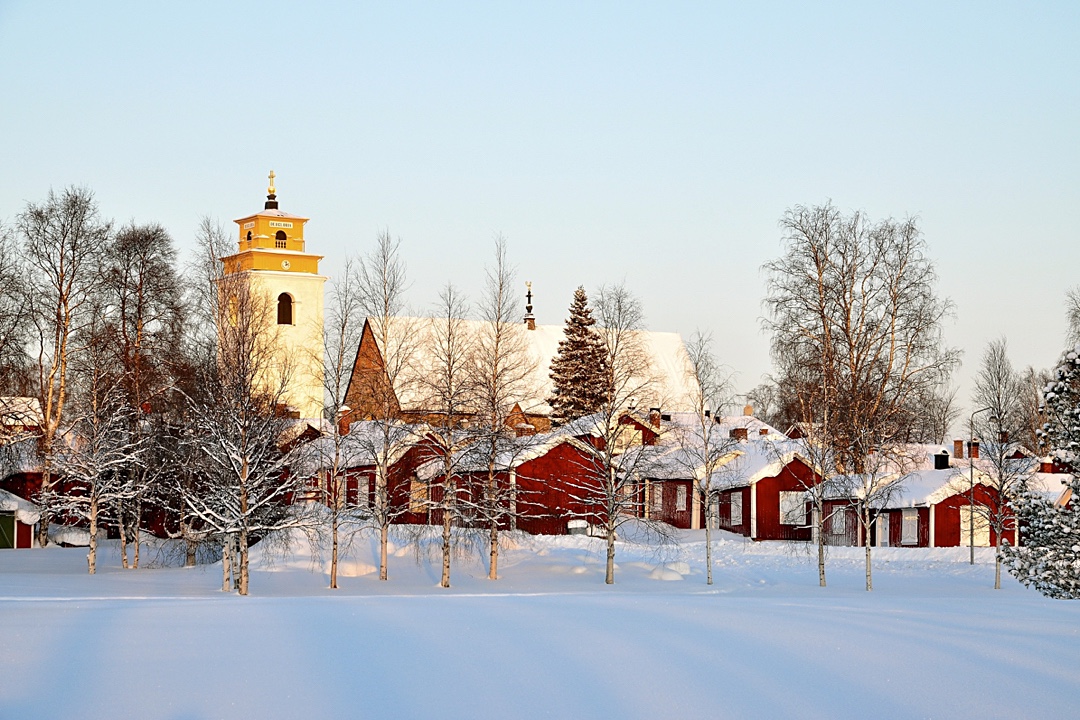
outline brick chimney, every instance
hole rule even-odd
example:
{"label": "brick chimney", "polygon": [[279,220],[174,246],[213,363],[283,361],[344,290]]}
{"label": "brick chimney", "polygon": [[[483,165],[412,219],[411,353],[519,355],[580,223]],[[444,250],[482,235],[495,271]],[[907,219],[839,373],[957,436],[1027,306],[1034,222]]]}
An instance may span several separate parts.
{"label": "brick chimney", "polygon": [[337,425],[339,435],[344,436],[348,435],[350,431],[350,426],[352,419],[351,407],[344,405],[338,411]]}
{"label": "brick chimney", "polygon": [[974,459],[979,459],[980,455],[979,446],[979,441],[975,440],[968,443],[969,458]]}
{"label": "brick chimney", "polygon": [[739,428],[732,428],[729,434],[730,438],[737,440],[739,442],[746,442],[748,439],[748,429],[744,426]]}
{"label": "brick chimney", "polygon": [[964,441],[961,439],[954,439],[953,450],[953,455],[955,459],[964,459]]}
{"label": "brick chimney", "polygon": [[658,407],[650,408],[648,418],[650,423],[653,427],[658,428],[661,426],[661,409]]}

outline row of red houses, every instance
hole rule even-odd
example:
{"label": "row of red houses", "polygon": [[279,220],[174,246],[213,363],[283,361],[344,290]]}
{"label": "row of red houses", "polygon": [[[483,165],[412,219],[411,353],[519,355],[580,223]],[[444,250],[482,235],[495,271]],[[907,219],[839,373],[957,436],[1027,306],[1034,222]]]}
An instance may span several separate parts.
{"label": "row of red houses", "polygon": [[[999,500],[993,483],[980,466],[977,446],[971,447],[965,459],[963,443],[956,443],[951,454],[933,445],[914,448],[915,466],[907,469],[888,501],[873,508],[874,521],[868,534],[857,519],[859,497],[834,492],[826,495],[824,531],[827,543],[835,545],[945,547],[965,545],[973,538],[976,545],[996,545],[1001,539],[983,519],[985,507],[996,511]],[[805,439],[794,439],[752,416],[748,408],[743,416],[711,418],[713,442],[721,446],[723,460],[711,479],[714,527],[755,540],[808,541],[814,539],[813,505],[807,501],[808,489],[821,484]],[[603,523],[606,508],[596,450],[601,438],[586,420],[542,434],[523,434],[504,443],[493,465],[496,484],[508,507],[502,526],[536,534],[563,534]],[[683,529],[703,529],[707,515],[695,489],[702,473],[693,446],[685,440],[696,419],[689,413],[663,414],[658,409],[646,414],[627,412],[620,419],[630,439],[622,449],[623,456],[648,455],[648,461],[620,464],[635,476],[626,485],[633,500],[621,504],[621,511]],[[390,450],[383,448],[382,425],[373,421],[351,422],[341,444],[345,504],[361,508],[374,504],[378,483],[374,453],[387,452],[390,470],[385,482],[389,501],[396,509],[395,523],[434,524],[442,523],[438,481],[445,456],[430,430],[421,425],[397,426]],[[31,502],[34,473],[22,471],[0,481],[0,547],[27,547],[33,542],[36,511]],[[470,523],[469,507],[476,507],[488,481],[488,460],[475,455],[475,449],[463,448],[452,463],[461,504],[459,522]],[[303,435],[308,441],[303,466],[295,469],[311,476],[309,499],[327,501],[327,478],[334,428],[311,426]],[[1058,502],[1067,501],[1070,476],[1059,467],[1043,466],[1028,480]],[[1009,528],[1003,536],[1014,544],[1015,532]]]}

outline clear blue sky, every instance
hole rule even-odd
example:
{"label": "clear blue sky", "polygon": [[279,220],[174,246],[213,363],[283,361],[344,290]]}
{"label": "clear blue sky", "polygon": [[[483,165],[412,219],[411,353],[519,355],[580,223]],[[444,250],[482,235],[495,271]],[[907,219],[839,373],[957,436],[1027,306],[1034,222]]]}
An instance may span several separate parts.
{"label": "clear blue sky", "polygon": [[407,3],[29,2],[0,0],[0,219],[12,220],[26,202],[71,183],[92,187],[106,216],[163,223],[186,252],[201,214],[229,221],[262,207],[268,170],[274,169],[283,210],[309,216],[308,250],[322,253],[330,276],[346,254],[365,252],[380,228],[402,237],[412,282],[411,303],[422,311],[448,279],[475,295],[495,232],[505,234],[522,279],[533,280],[540,323],[561,323],[575,286],[625,281],[644,301],[649,325],[655,330],[710,331],[743,392],[769,370],[768,339],[760,330],[763,263],[781,252],[777,220],[788,206],[826,201],[876,217],[917,215],[940,270],[940,291],[957,304],[947,340],[965,351],[961,399],[987,339],[1005,335],[1017,366],[1053,364],[1064,339],[1064,291],[1080,282],[1080,3],[536,3]]}

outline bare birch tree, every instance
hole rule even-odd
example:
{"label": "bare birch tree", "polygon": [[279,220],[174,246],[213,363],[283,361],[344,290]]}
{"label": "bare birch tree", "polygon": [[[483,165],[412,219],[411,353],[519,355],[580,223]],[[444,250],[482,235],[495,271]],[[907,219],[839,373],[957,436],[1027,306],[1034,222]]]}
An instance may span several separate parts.
{"label": "bare birch tree", "polygon": [[442,571],[440,585],[449,588],[453,538],[452,531],[461,511],[459,501],[458,464],[461,460],[460,452],[473,441],[467,430],[469,419],[475,412],[475,393],[472,375],[474,339],[465,320],[468,308],[465,300],[450,283],[441,292],[435,314],[430,318],[419,376],[424,404],[429,414],[430,436],[434,441],[440,457],[438,473],[429,481],[428,506],[441,522]]}
{"label": "bare birch tree", "polygon": [[718,494],[725,482],[725,471],[738,465],[731,462],[739,442],[724,433],[711,414],[729,402],[730,390],[727,379],[713,353],[711,336],[697,332],[688,343],[685,372],[688,380],[689,395],[686,399],[692,410],[691,419],[676,428],[680,460],[693,479],[695,494],[702,510],[706,540],[706,582],[713,585],[712,538],[713,525],[718,522]]}
{"label": "bare birch tree", "polygon": [[602,529],[606,542],[605,584],[614,584],[616,543],[619,527],[634,519],[663,542],[669,537],[670,528],[647,517],[639,491],[640,478],[649,476],[649,465],[656,460],[652,447],[625,453],[635,435],[632,426],[621,421],[624,414],[639,402],[658,397],[658,385],[643,334],[644,316],[640,302],[623,284],[602,287],[598,293],[597,322],[605,353],[607,394],[597,413],[587,417],[597,436],[597,441],[589,445],[592,463],[599,482],[598,488],[587,488],[583,500],[598,502],[602,508]]}
{"label": "bare birch tree", "polygon": [[[366,318],[354,368],[346,393],[350,408],[350,417],[371,422],[373,429],[357,437],[358,451],[369,459],[375,470],[374,495],[369,504],[370,521],[379,533],[380,581],[388,578],[387,550],[390,524],[409,508],[393,502],[391,474],[395,461],[414,438],[414,429],[405,424],[398,392],[412,392],[413,369],[420,341],[421,327],[416,320],[405,316],[406,265],[400,253],[401,241],[384,232],[378,236],[375,247],[356,264],[360,310]],[[369,357],[361,357],[365,353],[363,338],[369,334],[373,344]]]}
{"label": "bare birch tree", "polygon": [[[183,400],[172,392],[174,359],[180,353],[184,318],[180,282],[176,270],[176,252],[171,238],[161,225],[136,225],[132,223],[121,228],[110,243],[103,270],[103,301],[106,305],[104,340],[113,352],[127,406],[137,411],[130,419],[132,437],[139,437],[154,424],[158,431],[142,439],[149,443],[162,438],[160,423],[151,423],[151,413],[159,417],[171,405],[180,404]],[[133,567],[138,568],[144,502],[149,502],[168,469],[163,464],[140,462],[123,471],[129,474],[134,492],[128,505],[120,505],[120,523],[122,567],[128,568],[128,537],[134,542]]]}
{"label": "bare birch tree", "polygon": [[325,503],[329,509],[331,545],[330,589],[337,589],[340,536],[343,521],[363,518],[356,515],[365,511],[366,507],[349,507],[346,495],[346,463],[345,447],[346,435],[342,433],[341,425],[348,422],[350,409],[346,402],[346,394],[364,322],[357,268],[354,260],[347,258],[340,274],[331,287],[324,320],[324,345],[323,352],[325,395],[327,399],[326,414],[333,428],[327,440],[316,445],[322,455],[318,464],[322,469],[322,487]]}
{"label": "bare birch tree", "polygon": [[515,431],[509,425],[512,411],[517,400],[533,394],[529,384],[535,375],[536,361],[531,357],[524,333],[528,332],[518,319],[520,307],[513,290],[515,271],[508,261],[506,239],[497,235],[493,265],[487,266],[485,291],[479,303],[480,324],[472,355],[472,386],[475,393],[476,422],[471,430],[487,474],[481,496],[475,507],[477,518],[488,526],[489,579],[498,579],[499,527],[510,520],[515,506],[514,488],[500,485],[497,477],[500,465],[512,460],[510,456],[524,448],[524,443],[513,442]]}
{"label": "bare birch tree", "polygon": [[185,566],[195,566],[201,546],[214,553],[212,531],[201,523],[184,501],[186,495],[196,492],[207,483],[202,470],[203,459],[199,449],[187,436],[196,431],[197,422],[193,412],[193,408],[210,405],[212,388],[204,382],[207,377],[213,377],[217,371],[219,335],[218,320],[227,316],[227,309],[223,304],[222,284],[225,276],[221,259],[231,253],[231,237],[222,223],[207,214],[200,218],[195,231],[196,251],[185,269],[182,284],[186,314],[185,330],[180,337],[180,347],[170,363],[176,391],[183,397],[171,427],[171,465],[175,472],[172,492],[164,499],[179,518],[179,535],[185,545]]}
{"label": "bare birch tree", "polygon": [[1002,536],[1009,531],[1018,531],[1014,510],[1027,488],[1028,482],[1037,468],[1037,458],[1025,457],[1032,450],[1023,447],[1020,441],[1024,434],[1025,412],[1023,401],[1025,393],[1024,382],[1009,360],[1006,340],[1001,338],[988,343],[975,379],[972,401],[975,407],[989,408],[988,412],[975,415],[975,425],[971,428],[972,436],[984,438],[985,442],[981,443],[979,460],[969,459],[982,473],[982,482],[989,483],[998,498],[990,502],[977,504],[973,509],[997,536],[995,551],[995,589],[1000,589],[1002,560]]}
{"label": "bare birch tree", "polygon": [[[54,479],[50,460],[68,398],[69,366],[78,349],[71,342],[87,321],[86,311],[100,280],[100,266],[111,232],[111,224],[100,217],[93,194],[89,189],[71,186],[57,193],[51,190],[41,204],[28,203],[17,221],[26,257],[37,358],[38,384],[42,409],[42,492],[48,498]],[[50,514],[48,506],[43,506],[38,540],[41,546],[47,545]]]}
{"label": "bare birch tree", "polygon": [[289,472],[290,456],[283,446],[283,434],[289,421],[280,414],[291,369],[287,360],[277,354],[275,338],[270,322],[272,307],[268,297],[250,284],[249,279],[239,274],[225,276],[218,285],[222,295],[219,320],[218,361],[202,381],[209,391],[202,401],[192,401],[191,414],[194,424],[190,440],[201,463],[202,481],[193,488],[180,488],[185,505],[201,525],[214,531],[222,540],[224,569],[229,561],[230,547],[237,547],[238,592],[243,596],[249,593],[249,545],[275,531],[311,527],[312,520],[306,508],[293,502],[306,488],[302,476]]}
{"label": "bare birch tree", "polygon": [[52,461],[67,485],[66,492],[58,492],[56,484],[48,491],[53,494],[46,503],[58,514],[87,521],[89,526],[88,573],[96,573],[99,528],[103,518],[110,518],[121,525],[124,521],[123,510],[126,503],[138,494],[140,487],[131,470],[143,464],[146,440],[132,429],[138,422],[138,411],[128,404],[122,375],[117,373],[105,345],[106,335],[92,326],[92,345],[71,366],[76,381],[76,399],[73,405],[74,417],[68,426],[65,439],[54,444]]}
{"label": "bare birch tree", "polygon": [[[925,252],[925,243],[915,220],[872,222],[859,212],[845,216],[830,204],[816,207],[799,206],[786,212],[781,221],[786,247],[784,256],[765,265],[768,281],[766,328],[772,332],[772,354],[782,380],[798,395],[803,424],[813,428],[824,463],[821,468],[826,486],[834,475],[861,475],[871,449],[888,445],[910,433],[913,402],[944,383],[957,362],[957,352],[944,345],[940,326],[952,307],[936,295],[936,274]],[[825,585],[823,515],[820,493],[815,491],[815,533],[818,539],[819,584]]]}

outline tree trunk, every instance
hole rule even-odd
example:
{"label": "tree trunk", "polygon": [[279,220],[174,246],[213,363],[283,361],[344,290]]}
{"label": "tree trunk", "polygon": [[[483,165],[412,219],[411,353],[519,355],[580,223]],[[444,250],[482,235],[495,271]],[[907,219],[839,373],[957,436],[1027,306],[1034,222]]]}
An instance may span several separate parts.
{"label": "tree trunk", "polygon": [[615,543],[615,533],[614,528],[609,527],[606,534],[607,546],[606,569],[605,584],[614,584],[615,580],[614,573]]}
{"label": "tree trunk", "polygon": [[498,521],[492,518],[490,530],[490,554],[489,573],[488,578],[495,581],[497,578],[499,539],[498,541]]}
{"label": "tree trunk", "polygon": [[388,533],[388,521],[384,520],[380,528],[380,570],[379,579],[385,582],[388,578],[387,557]]}
{"label": "tree trunk", "polygon": [[1000,550],[1000,534],[999,536],[998,545],[995,551],[995,582],[994,589],[998,591],[1001,587],[1001,568],[1002,560]]}
{"label": "tree trunk", "polygon": [[865,545],[865,587],[866,591],[872,591],[872,575],[871,552],[871,545],[867,542]]}
{"label": "tree trunk", "polygon": [[230,554],[231,536],[226,534],[223,539],[222,548],[222,566],[223,570],[222,587],[222,592],[230,593],[232,589],[231,572],[231,559]]}
{"label": "tree trunk", "polygon": [[497,580],[499,546],[498,541],[498,520],[499,510],[498,503],[497,482],[495,478],[493,464],[489,461],[488,474],[488,509],[491,514],[490,527],[489,554],[489,572],[488,579]]}
{"label": "tree trunk", "polygon": [[242,527],[239,536],[239,594],[243,596],[248,595],[249,575],[249,569],[248,562],[249,558],[248,545],[248,536],[246,528]]}
{"label": "tree trunk", "polygon": [[819,579],[819,587],[826,587],[825,560],[825,538],[823,530],[823,509],[817,511],[815,521],[817,540],[817,559]]}
{"label": "tree trunk", "polygon": [[141,534],[140,526],[141,522],[141,500],[136,505],[134,518],[133,535],[134,550],[133,555],[133,568],[137,569],[139,565],[140,552]]}
{"label": "tree trunk", "polygon": [[711,527],[710,518],[708,513],[706,510],[705,517],[706,551],[707,585],[713,585],[713,576],[711,534]]}
{"label": "tree trunk", "polygon": [[[42,502],[41,512],[38,529],[38,547],[43,548],[48,547],[48,529],[51,518],[47,502]],[[48,460],[51,449],[48,444],[42,449],[42,453],[45,459],[43,465],[42,476],[41,495],[45,495],[51,490],[52,482],[51,469]]]}
{"label": "tree trunk", "polygon": [[185,567],[194,567],[196,564],[196,558],[197,544],[190,536],[191,529],[189,525],[185,534],[186,551],[185,556]]}
{"label": "tree trunk", "polygon": [[450,573],[451,559],[450,555],[451,527],[451,512],[444,501],[442,529],[442,575],[440,583],[441,588],[450,588]]}
{"label": "tree trunk", "polygon": [[88,573],[92,575],[96,573],[96,554],[97,550],[98,516],[98,501],[96,496],[91,493],[89,514],[90,534],[89,540],[88,563]]}
{"label": "tree trunk", "polygon": [[330,589],[338,589],[337,581],[339,551],[338,528],[339,522],[338,515],[335,511],[332,518],[332,549],[331,568]]}
{"label": "tree trunk", "polygon": [[871,544],[869,540],[869,529],[871,525],[868,508],[864,510],[862,526],[864,536],[865,558],[865,583],[867,591],[872,591],[872,577]]}
{"label": "tree trunk", "polygon": [[118,515],[118,522],[121,544],[121,550],[122,566],[125,570],[129,568],[128,551],[128,544],[126,526],[126,520],[124,510],[124,506],[121,500],[117,505]]}

